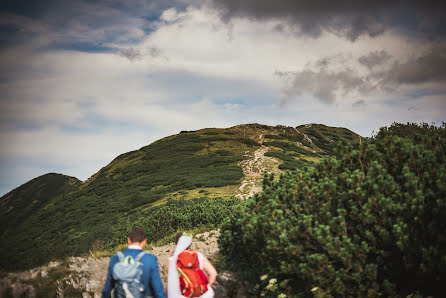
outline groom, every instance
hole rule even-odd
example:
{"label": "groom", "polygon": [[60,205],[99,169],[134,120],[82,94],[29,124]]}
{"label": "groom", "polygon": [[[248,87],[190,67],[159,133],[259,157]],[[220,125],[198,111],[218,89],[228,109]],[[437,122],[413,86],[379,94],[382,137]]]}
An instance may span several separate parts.
{"label": "groom", "polygon": [[[151,254],[145,253],[140,261],[142,264],[142,274],[140,280],[143,290],[141,293],[141,297],[150,297],[165,298],[165,293],[160,276],[157,258]],[[147,241],[145,232],[142,228],[136,227],[130,233],[127,240],[129,245],[127,249],[123,251],[124,257],[131,256],[134,260],[143,249]],[[102,297],[107,298],[111,297],[111,293],[117,282],[113,277],[113,267],[120,261],[116,253],[110,259],[107,276],[107,279],[102,292]]]}

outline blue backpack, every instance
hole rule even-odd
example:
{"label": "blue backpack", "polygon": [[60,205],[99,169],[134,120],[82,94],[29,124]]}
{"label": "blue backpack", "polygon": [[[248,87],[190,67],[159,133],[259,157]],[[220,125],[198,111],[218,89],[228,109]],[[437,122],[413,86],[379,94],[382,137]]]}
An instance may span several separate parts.
{"label": "blue backpack", "polygon": [[115,297],[120,298],[137,298],[142,297],[142,292],[144,289],[140,281],[140,278],[142,274],[142,264],[140,261],[146,252],[142,251],[136,256],[135,260],[131,255],[125,256],[122,252],[118,252],[117,255],[120,261],[114,265],[113,270],[113,279],[117,281],[117,286],[115,290]]}

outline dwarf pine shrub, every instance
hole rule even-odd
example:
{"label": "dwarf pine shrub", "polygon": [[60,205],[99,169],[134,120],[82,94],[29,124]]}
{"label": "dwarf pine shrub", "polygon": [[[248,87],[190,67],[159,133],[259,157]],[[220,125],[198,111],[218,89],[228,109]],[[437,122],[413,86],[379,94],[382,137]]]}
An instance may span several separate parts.
{"label": "dwarf pine shrub", "polygon": [[273,176],[265,175],[263,192],[245,201],[233,211],[232,216],[224,222],[219,243],[221,251],[229,265],[242,270],[248,270],[257,278],[264,274],[283,280],[290,280],[288,294],[312,295],[317,290],[327,296],[348,297],[406,296],[412,293],[440,296],[446,289],[446,123],[439,127],[422,124],[397,124],[381,129],[378,134],[370,139],[364,139],[355,146],[349,144],[339,148],[336,157],[326,157],[313,167],[282,174],[279,180],[274,180]]}

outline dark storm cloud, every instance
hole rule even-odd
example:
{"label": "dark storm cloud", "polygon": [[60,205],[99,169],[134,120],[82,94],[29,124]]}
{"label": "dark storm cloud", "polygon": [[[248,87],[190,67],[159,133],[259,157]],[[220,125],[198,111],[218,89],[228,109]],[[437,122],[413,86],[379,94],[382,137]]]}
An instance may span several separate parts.
{"label": "dark storm cloud", "polygon": [[[396,92],[401,85],[417,86],[424,83],[437,84],[437,88],[442,88],[442,84],[446,83],[446,47],[435,46],[429,51],[416,57],[412,57],[403,61],[397,60],[385,51],[374,51],[357,59],[359,63],[367,67],[367,71],[360,73],[353,68],[347,66],[348,59],[341,55],[323,58],[313,63],[309,63],[300,71],[276,71],[276,75],[284,82],[284,89],[287,99],[292,99],[305,94],[309,94],[324,103],[330,104],[335,102],[340,94],[345,95],[356,93],[366,97],[373,91]],[[352,104],[356,108],[367,104],[363,99]]]}
{"label": "dark storm cloud", "polygon": [[29,17],[22,15],[17,15],[12,13],[0,11],[0,48],[6,48],[10,46],[18,45],[39,35],[43,35],[47,33],[48,29],[46,25]]}
{"label": "dark storm cloud", "polygon": [[343,36],[353,41],[363,34],[375,36],[383,32],[387,26],[408,25],[403,23],[409,20],[418,27],[423,24],[434,23],[427,31],[437,31],[436,24],[444,20],[445,3],[440,1],[428,1],[414,0],[410,1],[394,0],[377,0],[373,1],[341,0],[336,1],[328,0],[315,1],[307,0],[283,0],[279,1],[263,0],[213,0],[213,4],[219,9],[226,20],[236,17],[246,17],[259,20],[266,19],[281,19],[292,25],[297,27],[299,33],[317,38],[324,29]]}
{"label": "dark storm cloud", "polygon": [[17,0],[15,1],[3,1],[0,5],[0,46],[5,47],[21,44],[32,45],[44,50],[53,48],[81,51],[85,48],[86,52],[100,50],[108,51],[108,44],[117,45],[129,45],[137,43],[146,35],[154,30],[153,22],[157,20],[164,9],[174,6],[179,10],[183,9],[187,6],[183,1],[177,0],[166,1],[158,0],[153,1],[139,0],[119,0],[111,1],[107,0],[89,1],[84,0],[61,1],[47,0],[31,1]]}
{"label": "dark storm cloud", "polygon": [[395,84],[418,84],[430,82],[446,82],[446,47],[436,47],[428,53],[419,57],[414,57],[403,63],[397,61],[392,65],[392,69],[388,74],[386,79]]}

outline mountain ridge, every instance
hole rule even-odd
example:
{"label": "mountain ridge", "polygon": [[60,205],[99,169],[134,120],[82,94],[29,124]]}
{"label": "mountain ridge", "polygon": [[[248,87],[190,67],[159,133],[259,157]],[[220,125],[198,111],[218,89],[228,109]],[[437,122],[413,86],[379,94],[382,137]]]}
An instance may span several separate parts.
{"label": "mountain ridge", "polygon": [[[184,131],[161,139],[139,149],[121,154],[85,181],[61,195],[47,197],[48,202],[34,212],[21,215],[21,222],[12,227],[2,225],[1,242],[6,243],[1,249],[0,263],[3,268],[16,269],[39,265],[52,259],[62,258],[66,256],[81,255],[91,249],[107,249],[117,244],[126,231],[129,221],[148,225],[154,241],[192,225],[215,227],[236,201],[229,199],[235,196],[246,197],[259,191],[264,170],[277,173],[307,166],[326,155],[332,155],[337,142],[354,142],[360,136],[344,128],[338,128],[317,124],[308,124],[295,127],[262,125],[254,123],[237,125],[229,128],[207,128],[194,131]],[[203,211],[198,223],[191,215],[195,212],[192,207],[200,209],[205,206],[212,216]],[[168,229],[155,222],[144,222],[145,217],[162,222],[172,221]],[[178,218],[166,213],[171,208]],[[3,216],[8,211],[2,206],[0,212]],[[58,242],[58,238],[65,239],[62,244]],[[48,251],[48,245],[53,249]],[[1,198],[2,203],[6,195]]]}
{"label": "mountain ridge", "polygon": [[[74,177],[56,173],[48,173],[37,177],[12,190],[0,198],[0,210],[6,210],[6,212],[2,212],[2,216],[0,220],[0,234],[1,236],[7,227],[15,224],[34,211],[43,207],[54,199],[69,192],[74,189],[82,183],[80,180]],[[16,211],[21,208],[20,216]]]}

